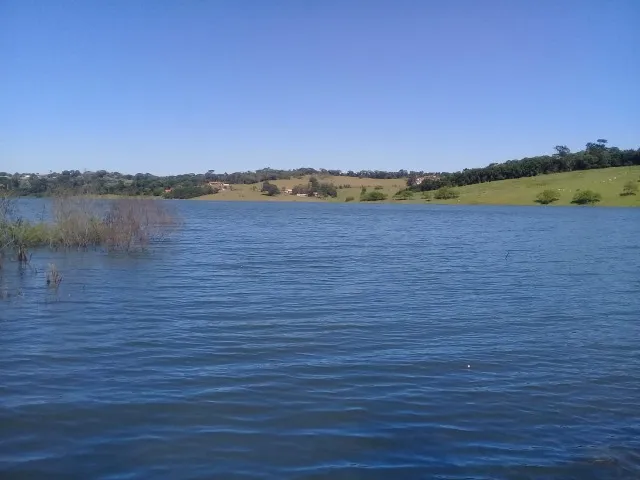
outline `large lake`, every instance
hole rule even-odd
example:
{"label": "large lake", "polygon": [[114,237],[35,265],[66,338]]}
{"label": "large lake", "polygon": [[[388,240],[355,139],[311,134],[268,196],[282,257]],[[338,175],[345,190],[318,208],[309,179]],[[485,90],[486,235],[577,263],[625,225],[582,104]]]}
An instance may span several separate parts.
{"label": "large lake", "polygon": [[[32,262],[38,272],[6,264],[0,286],[16,293],[0,303],[0,478],[209,479],[640,479],[640,209],[268,203],[176,202],[186,224],[181,231],[143,256],[111,256],[95,252],[63,254],[35,251]],[[65,277],[57,294],[46,288],[42,268],[53,260]]]}

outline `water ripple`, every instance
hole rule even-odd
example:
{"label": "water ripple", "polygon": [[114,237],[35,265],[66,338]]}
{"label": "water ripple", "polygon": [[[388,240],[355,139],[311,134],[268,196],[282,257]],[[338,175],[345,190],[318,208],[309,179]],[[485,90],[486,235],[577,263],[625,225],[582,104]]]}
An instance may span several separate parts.
{"label": "water ripple", "polygon": [[148,254],[126,259],[90,252],[70,254],[39,252],[33,258],[44,265],[53,260],[66,277],[57,295],[45,289],[42,274],[4,270],[0,288],[11,280],[24,294],[0,303],[0,478],[424,479],[631,479],[640,478],[640,356],[638,352],[640,297],[639,212],[631,209],[581,209],[180,202],[178,206],[185,218],[185,230]]}

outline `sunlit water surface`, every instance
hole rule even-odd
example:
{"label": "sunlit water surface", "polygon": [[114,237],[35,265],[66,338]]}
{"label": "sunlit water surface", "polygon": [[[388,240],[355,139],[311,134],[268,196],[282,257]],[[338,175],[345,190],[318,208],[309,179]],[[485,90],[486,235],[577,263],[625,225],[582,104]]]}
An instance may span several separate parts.
{"label": "sunlit water surface", "polygon": [[[32,267],[20,270],[15,263],[6,264],[0,282],[6,298],[0,301],[0,478],[351,479],[571,479],[640,478],[640,209],[409,206],[400,205],[174,202],[185,222],[182,230],[141,256],[115,256],[97,252],[33,252]],[[65,277],[57,292],[46,288],[44,269],[53,261]],[[36,200],[24,203],[34,213],[44,204]]]}

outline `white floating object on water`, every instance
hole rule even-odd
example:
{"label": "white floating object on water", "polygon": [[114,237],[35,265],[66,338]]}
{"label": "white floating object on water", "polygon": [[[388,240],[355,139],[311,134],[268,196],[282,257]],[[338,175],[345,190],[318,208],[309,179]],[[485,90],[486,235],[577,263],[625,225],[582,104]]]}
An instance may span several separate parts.
{"label": "white floating object on water", "polygon": [[467,365],[467,368],[470,368],[470,365]]}

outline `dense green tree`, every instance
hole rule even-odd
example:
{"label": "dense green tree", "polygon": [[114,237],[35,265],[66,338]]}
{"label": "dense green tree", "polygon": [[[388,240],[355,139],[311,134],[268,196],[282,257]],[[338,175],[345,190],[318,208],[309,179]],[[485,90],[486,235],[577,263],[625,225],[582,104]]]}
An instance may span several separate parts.
{"label": "dense green tree", "polygon": [[208,186],[179,186],[171,189],[171,190],[164,193],[164,197],[170,199],[186,199],[195,198],[203,195],[215,193],[211,187],[207,185]]}
{"label": "dense green tree", "polygon": [[327,197],[337,197],[338,192],[336,186],[332,183],[328,182],[319,183],[317,190],[316,190],[320,196]]}
{"label": "dense green tree", "polygon": [[274,196],[280,194],[280,191],[277,185],[273,184],[268,181],[264,181],[262,187],[261,192],[262,192],[269,196]]}
{"label": "dense green tree", "polygon": [[512,160],[498,164],[492,164],[482,168],[466,169],[453,173],[442,173],[435,180],[427,179],[412,188],[424,191],[436,190],[444,186],[462,186],[500,180],[528,177],[544,174],[601,168],[640,165],[640,150],[621,150],[615,147],[607,147],[606,139],[599,139],[595,142],[589,142],[583,151],[573,153],[564,145],[555,146],[556,153],[554,155],[526,158],[519,160]]}

